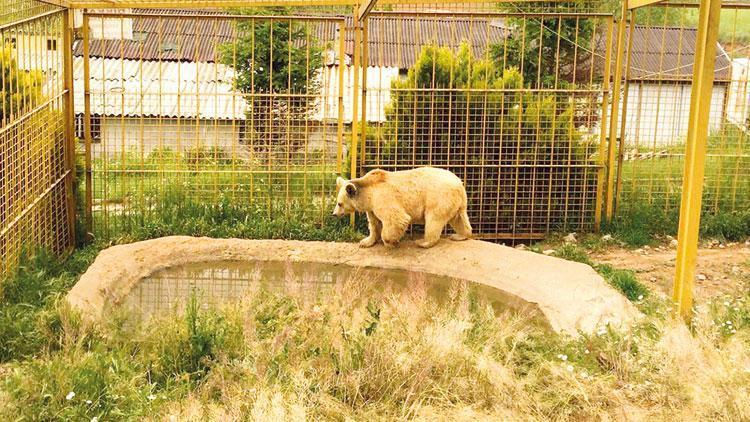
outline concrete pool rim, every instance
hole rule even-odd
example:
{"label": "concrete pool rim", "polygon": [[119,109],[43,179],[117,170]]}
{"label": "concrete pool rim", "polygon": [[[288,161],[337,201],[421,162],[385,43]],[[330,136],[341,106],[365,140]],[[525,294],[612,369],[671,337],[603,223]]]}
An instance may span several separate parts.
{"label": "concrete pool rim", "polygon": [[137,284],[154,273],[171,267],[200,262],[207,263],[225,261],[276,261],[309,262],[367,268],[379,268],[410,271],[468,281],[489,289],[510,307],[536,314],[555,331],[575,335],[580,332],[592,333],[604,325],[628,326],[641,316],[633,304],[609,285],[590,266],[553,257],[477,240],[458,242],[443,239],[432,249],[422,249],[408,241],[393,250],[382,246],[364,249],[353,243],[271,240],[220,239],[183,236],[172,236],[111,247],[102,251],[65,298],[87,320],[96,321],[102,318],[109,306],[120,304]]}

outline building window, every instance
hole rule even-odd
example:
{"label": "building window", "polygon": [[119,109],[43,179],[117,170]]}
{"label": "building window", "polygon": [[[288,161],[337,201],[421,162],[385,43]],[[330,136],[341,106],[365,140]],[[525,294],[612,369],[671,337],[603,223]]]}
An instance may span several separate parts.
{"label": "building window", "polygon": [[17,39],[15,37],[11,37],[9,41],[11,45],[12,48],[15,49],[17,45]]}
{"label": "building window", "polygon": [[177,52],[178,47],[176,43],[170,41],[166,41],[161,44],[160,48],[161,52],[168,53],[173,52]]}
{"label": "building window", "polygon": [[[101,117],[93,115],[91,117],[91,127],[92,143],[99,143],[101,140]],[[75,128],[76,130],[76,136],[80,142],[85,142],[85,133],[84,116],[80,114],[76,116]]]}
{"label": "building window", "polygon": [[57,40],[55,39],[48,39],[47,42],[47,50],[50,51],[56,51],[57,49]]}

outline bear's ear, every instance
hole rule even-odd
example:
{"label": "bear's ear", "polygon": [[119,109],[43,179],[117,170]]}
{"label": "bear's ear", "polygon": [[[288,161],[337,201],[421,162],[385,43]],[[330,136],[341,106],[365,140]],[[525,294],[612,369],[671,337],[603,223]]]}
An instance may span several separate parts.
{"label": "bear's ear", "polygon": [[349,197],[354,197],[357,193],[357,187],[352,183],[348,183],[346,186],[346,191]]}
{"label": "bear's ear", "polygon": [[346,180],[339,176],[336,180],[336,186],[339,191],[344,184],[345,184]]}

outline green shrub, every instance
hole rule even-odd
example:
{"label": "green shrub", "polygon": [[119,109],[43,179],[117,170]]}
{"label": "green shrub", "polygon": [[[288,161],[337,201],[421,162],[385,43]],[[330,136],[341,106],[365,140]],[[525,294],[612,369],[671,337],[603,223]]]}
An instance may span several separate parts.
{"label": "green shrub", "polygon": [[201,310],[194,293],[188,302],[182,322],[176,317],[158,322],[149,329],[159,333],[159,337],[148,337],[141,346],[144,350],[143,359],[151,381],[161,388],[185,381],[198,382],[204,378],[211,369],[219,355],[229,358],[236,357],[244,340],[241,321],[229,319],[219,313]]}
{"label": "green shrub", "polygon": [[649,296],[649,291],[647,287],[640,282],[638,280],[634,271],[628,270],[616,269],[609,265],[598,265],[596,268],[599,273],[614,287],[624,294],[630,301],[640,301]]}

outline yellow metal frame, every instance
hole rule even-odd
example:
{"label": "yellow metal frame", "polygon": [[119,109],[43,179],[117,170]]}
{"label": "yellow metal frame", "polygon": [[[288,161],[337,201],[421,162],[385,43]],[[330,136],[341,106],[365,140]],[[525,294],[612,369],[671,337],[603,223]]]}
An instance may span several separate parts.
{"label": "yellow metal frame", "polygon": [[41,248],[60,255],[69,253],[75,245],[75,203],[73,195],[75,174],[74,140],[71,136],[73,120],[69,118],[73,108],[72,89],[71,55],[67,50],[61,51],[60,47],[72,45],[72,13],[64,8],[48,7],[47,3],[33,3],[45,6],[26,9],[5,17],[9,20],[0,26],[2,48],[7,50],[11,58],[8,62],[0,61],[4,73],[34,75],[28,79],[29,83],[10,83],[5,79],[3,89],[7,89],[8,103],[3,102],[0,127],[0,167],[4,168],[0,212],[2,223],[0,227],[0,280],[14,271],[23,253],[32,253]]}
{"label": "yellow metal frame", "polygon": [[90,60],[89,62],[90,51],[89,16],[84,13],[82,35],[84,62],[84,82],[84,142],[85,148],[84,152],[85,202],[85,224],[87,233],[93,233],[93,216],[92,212],[93,202],[93,190],[92,171],[91,148],[92,141],[91,122],[91,115]]}
{"label": "yellow metal frame", "polygon": [[608,221],[612,219],[614,211],[615,181],[615,173],[614,164],[616,160],[616,149],[618,136],[619,122],[619,108],[621,95],[623,71],[623,59],[625,55],[625,34],[627,27],[627,23],[626,16],[628,15],[629,5],[628,0],[623,0],[621,16],[618,24],[616,60],[612,93],[612,111],[609,126],[609,134],[607,166],[606,210],[606,218]]}
{"label": "yellow metal frame", "polygon": [[619,142],[618,144],[617,163],[616,182],[614,188],[612,209],[613,207],[613,213],[617,211],[617,207],[619,202],[619,195],[622,189],[622,174],[625,146],[625,139],[627,124],[630,85],[632,65],[632,54],[635,23],[635,12],[631,9],[630,13],[627,49],[625,53],[626,57],[625,67],[626,69],[622,97],[622,102],[623,106],[622,111]]}
{"label": "yellow metal frame", "polygon": [[668,0],[630,0],[630,2],[627,8],[630,10],[632,10],[648,6],[666,2]]}
{"label": "yellow metal frame", "polygon": [[715,65],[721,8],[721,0],[701,0],[691,101],[684,176],[680,214],[675,282],[673,292],[673,300],[677,305],[679,313],[686,319],[690,319],[692,315],[693,291],[699,234],[705,166],[706,149],[713,84],[715,73]]}
{"label": "yellow metal frame", "polygon": [[[603,79],[605,86],[602,96],[602,110],[600,140],[599,151],[599,162],[600,168],[598,177],[598,181],[595,216],[595,227],[598,232],[601,227],[603,202],[602,199],[607,181],[608,170],[611,166],[608,158],[607,137],[609,101],[610,95],[612,91],[611,76],[612,48],[610,47],[606,49],[605,60],[605,70]],[[614,19],[610,18],[607,24],[606,46],[612,46],[614,27]]]}
{"label": "yellow metal frame", "polygon": [[[65,48],[63,53],[64,57],[63,70],[64,75],[65,99],[65,139],[66,157],[68,174],[66,178],[66,192],[68,201],[67,205],[68,223],[71,230],[71,247],[76,244],[75,234],[76,208],[74,190],[74,186],[76,182],[76,154],[75,123],[73,69],[73,53],[72,48]],[[72,46],[74,37],[74,17],[71,9],[66,9],[63,13],[62,18],[64,23],[63,46]]]}

